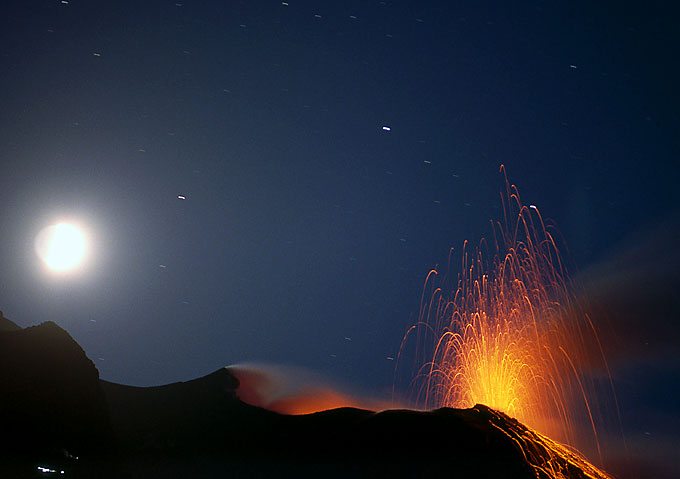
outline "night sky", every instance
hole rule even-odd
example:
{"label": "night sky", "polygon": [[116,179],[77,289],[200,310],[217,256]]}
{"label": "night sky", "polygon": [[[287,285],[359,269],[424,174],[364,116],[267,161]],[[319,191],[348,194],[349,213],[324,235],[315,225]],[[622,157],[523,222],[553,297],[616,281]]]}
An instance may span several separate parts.
{"label": "night sky", "polygon": [[[134,385],[155,385],[202,376],[224,365],[251,362],[291,365],[316,372],[348,388],[380,396],[391,394],[396,356],[405,330],[416,320],[426,272],[446,262],[449,249],[490,234],[490,219],[500,219],[501,163],[527,204],[534,204],[557,225],[565,239],[574,276],[601,284],[636,283],[641,264],[665,265],[665,277],[655,268],[645,268],[645,284],[663,283],[672,299],[652,315],[639,314],[614,327],[636,356],[612,361],[629,443],[666,463],[679,443],[678,390],[678,328],[677,270],[677,242],[680,137],[677,15],[660,4],[577,2],[221,1],[3,1],[0,18],[0,310],[24,328],[51,319],[69,331],[95,363],[103,379]],[[67,275],[46,274],[32,246],[39,229],[64,218],[84,226],[91,238],[91,255],[83,270]],[[637,259],[612,267],[616,251]],[[656,327],[655,340],[638,331]],[[630,294],[650,298],[649,287]]]}

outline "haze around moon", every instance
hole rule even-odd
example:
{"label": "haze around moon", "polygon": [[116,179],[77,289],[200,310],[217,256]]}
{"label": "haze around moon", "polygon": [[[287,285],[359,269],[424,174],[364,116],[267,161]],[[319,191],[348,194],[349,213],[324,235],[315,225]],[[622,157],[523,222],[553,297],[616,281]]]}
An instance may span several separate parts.
{"label": "haze around moon", "polygon": [[61,222],[42,229],[35,239],[35,250],[37,255],[45,264],[49,270],[56,272],[68,272],[76,269],[81,266],[87,256],[88,246],[87,238],[82,229],[70,223],[65,222]]}

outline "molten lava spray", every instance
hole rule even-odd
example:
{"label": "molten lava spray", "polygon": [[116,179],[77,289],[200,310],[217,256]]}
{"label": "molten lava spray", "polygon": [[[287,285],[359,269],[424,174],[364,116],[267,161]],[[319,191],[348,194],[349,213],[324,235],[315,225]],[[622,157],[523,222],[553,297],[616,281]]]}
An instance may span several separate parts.
{"label": "molten lava spray", "polygon": [[614,391],[596,331],[581,302],[576,302],[575,287],[569,277],[551,229],[547,228],[537,208],[523,205],[516,188],[509,185],[502,165],[507,190],[501,195],[504,215],[503,222],[493,222],[494,242],[483,241],[473,250],[464,242],[461,270],[454,282],[446,279],[439,281],[437,271],[431,271],[425,280],[419,320],[405,335],[400,354],[400,364],[408,345],[416,341],[416,367],[410,387],[418,407],[429,409],[443,407],[468,408],[480,403],[505,413],[561,442],[600,453],[598,434],[599,422],[603,416],[597,396],[603,391]]}

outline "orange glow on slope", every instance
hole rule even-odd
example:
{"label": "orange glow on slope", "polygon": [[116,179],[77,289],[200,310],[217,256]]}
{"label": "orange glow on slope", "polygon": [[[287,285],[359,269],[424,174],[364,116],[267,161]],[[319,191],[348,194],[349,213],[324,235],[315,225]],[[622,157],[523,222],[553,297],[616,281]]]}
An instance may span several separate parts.
{"label": "orange glow on slope", "polygon": [[356,401],[349,397],[330,390],[319,390],[302,391],[298,396],[291,396],[279,399],[268,404],[267,409],[284,414],[297,415],[309,414],[326,410],[344,407],[361,407]]}
{"label": "orange glow on slope", "polygon": [[473,250],[464,242],[461,271],[450,287],[437,286],[438,274],[434,269],[426,278],[418,321],[405,335],[400,354],[400,360],[408,343],[416,342],[416,369],[411,385],[418,406],[427,409],[443,407],[468,408],[480,403],[505,413],[561,442],[595,451],[601,456],[598,434],[603,405],[595,400],[599,392],[613,389],[607,365],[594,326],[586,313],[575,299],[575,287],[570,280],[554,238],[536,207],[522,205],[516,188],[506,181],[507,191],[502,195],[504,222],[493,223],[494,243],[483,241]]}
{"label": "orange glow on slope", "polygon": [[533,470],[536,477],[562,479],[575,477],[593,479],[612,479],[610,475],[592,465],[582,456],[571,448],[560,444],[502,413],[482,405],[476,405],[473,409],[504,433],[520,450],[526,461]]}
{"label": "orange glow on slope", "polygon": [[280,366],[252,365],[240,365],[229,367],[230,372],[239,380],[237,395],[243,402],[283,414],[298,415],[309,414],[344,407],[351,407],[379,411],[393,407],[394,403],[366,397],[360,397],[343,392],[324,382],[321,378],[311,375],[300,369]]}

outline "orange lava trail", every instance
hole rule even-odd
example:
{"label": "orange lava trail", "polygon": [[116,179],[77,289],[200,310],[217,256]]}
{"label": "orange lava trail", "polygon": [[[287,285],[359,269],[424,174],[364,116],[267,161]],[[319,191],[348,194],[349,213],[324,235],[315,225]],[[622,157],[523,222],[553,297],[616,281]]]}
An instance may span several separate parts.
{"label": "orange lava trail", "polygon": [[415,341],[416,369],[410,386],[417,406],[426,409],[444,407],[467,408],[483,404],[506,414],[562,443],[598,451],[602,462],[598,433],[600,407],[593,409],[599,392],[613,385],[596,330],[581,301],[576,301],[576,287],[570,278],[554,237],[536,207],[522,205],[516,186],[509,184],[501,165],[506,188],[502,198],[504,222],[492,222],[494,239],[491,244],[483,240],[473,251],[466,241],[463,246],[461,270],[454,282],[445,279],[439,283],[439,274],[434,270],[428,274],[424,286],[419,320],[407,332],[401,347],[398,368],[402,367],[406,350]]}

